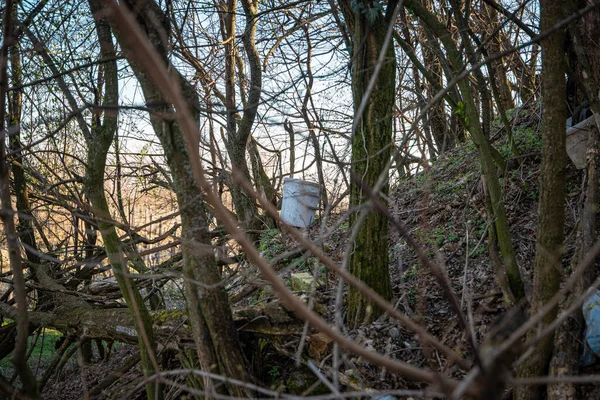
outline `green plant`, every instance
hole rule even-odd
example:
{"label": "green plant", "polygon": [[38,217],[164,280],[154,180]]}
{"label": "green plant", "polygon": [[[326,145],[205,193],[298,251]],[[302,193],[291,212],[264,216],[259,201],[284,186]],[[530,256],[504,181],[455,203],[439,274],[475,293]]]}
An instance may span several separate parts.
{"label": "green plant", "polygon": [[519,147],[526,151],[531,152],[540,151],[542,147],[542,139],[540,134],[532,127],[528,127],[522,128],[518,127],[513,133],[515,142],[517,143]]}
{"label": "green plant", "polygon": [[413,180],[416,186],[418,187],[422,185],[425,181],[425,173],[421,172],[420,173],[414,176]]}
{"label": "green plant", "polygon": [[292,258],[292,263],[290,263],[295,265],[295,269],[302,271],[306,271],[311,264],[312,264],[311,259],[307,259],[304,257],[298,257],[293,259]]}
{"label": "green plant", "polygon": [[479,237],[485,233],[487,224],[485,219],[482,217],[478,217],[472,220],[471,219],[471,224],[476,227],[476,233],[477,237]]}
{"label": "green plant", "polygon": [[467,140],[464,149],[464,156],[467,156],[472,154],[476,152],[476,147],[475,143],[471,140]]}
{"label": "green plant", "polygon": [[415,289],[411,287],[408,294],[408,301],[411,306],[414,306],[416,303],[416,293]]}
{"label": "green plant", "polygon": [[571,194],[572,193],[578,193],[580,189],[579,185],[576,183],[572,182],[568,182],[566,186],[566,189],[567,193]]}
{"label": "green plant", "polygon": [[472,242],[471,239],[469,245],[470,251],[470,258],[476,258],[480,256],[485,253],[487,247],[483,244],[479,244],[479,247],[475,248],[476,247],[478,242],[474,240]]}
{"label": "green plant", "polygon": [[267,231],[261,234],[258,248],[260,253],[264,258],[269,259],[282,252],[284,248],[278,229],[268,229]]}
{"label": "green plant", "polygon": [[455,115],[457,116],[464,121],[466,126],[468,126],[468,118],[466,117],[465,110],[465,106],[463,102],[459,100],[459,103],[458,101],[454,110]]}
{"label": "green plant", "polygon": [[440,246],[447,242],[452,242],[457,240],[458,236],[454,233],[453,232],[447,233],[445,229],[442,227],[437,227],[432,230],[432,234],[434,235],[434,240],[437,245]]}
{"label": "green plant", "polygon": [[[30,367],[45,366],[50,363],[55,353],[55,344],[64,336],[60,332],[50,329],[44,329],[44,332],[35,340],[37,335],[33,335],[28,338],[28,352],[33,344],[34,347],[28,362]],[[0,361],[0,374],[7,376],[13,375],[14,367],[10,360],[10,357],[6,357]]]}
{"label": "green plant", "polygon": [[281,372],[279,366],[272,366],[267,373],[270,377],[274,379],[279,377],[281,374]]}
{"label": "green plant", "polygon": [[259,348],[260,352],[263,352],[268,345],[268,341],[263,338],[259,339]]}
{"label": "green plant", "polygon": [[413,264],[408,270],[404,272],[404,278],[406,279],[410,279],[416,277],[418,274],[417,264]]}

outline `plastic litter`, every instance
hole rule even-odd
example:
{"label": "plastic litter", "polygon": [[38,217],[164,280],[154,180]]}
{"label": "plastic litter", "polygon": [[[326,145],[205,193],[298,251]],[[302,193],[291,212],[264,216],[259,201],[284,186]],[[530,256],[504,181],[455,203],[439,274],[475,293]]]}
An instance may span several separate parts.
{"label": "plastic litter", "polygon": [[584,336],[584,351],[582,356],[581,363],[584,366],[588,366],[594,364],[600,356],[600,291],[596,289],[585,301],[582,307],[582,311],[586,324],[586,328]]}
{"label": "plastic litter", "polygon": [[281,219],[288,224],[300,228],[306,228],[310,226],[314,219],[316,211],[319,207],[320,197],[320,188],[319,184],[298,179],[284,178],[283,196],[281,212]]}

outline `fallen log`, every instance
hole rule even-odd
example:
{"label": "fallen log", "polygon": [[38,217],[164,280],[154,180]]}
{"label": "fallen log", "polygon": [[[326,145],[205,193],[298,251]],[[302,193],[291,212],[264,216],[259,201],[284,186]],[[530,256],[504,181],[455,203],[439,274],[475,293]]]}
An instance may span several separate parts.
{"label": "fallen log", "polygon": [[[138,344],[138,335],[131,313],[127,308],[86,308],[58,309],[53,312],[42,312],[34,311],[29,313],[31,323],[36,326],[50,328],[60,331],[66,336],[82,339],[93,339],[114,340],[131,344]],[[265,336],[302,335],[303,322],[299,320],[279,302],[273,302],[246,307],[233,307],[233,319],[240,333],[252,333]],[[187,317],[185,311],[175,310],[160,310],[151,312],[156,339],[160,348],[177,349],[194,345],[187,323]],[[0,313],[8,318],[16,318],[16,308],[0,303]]]}

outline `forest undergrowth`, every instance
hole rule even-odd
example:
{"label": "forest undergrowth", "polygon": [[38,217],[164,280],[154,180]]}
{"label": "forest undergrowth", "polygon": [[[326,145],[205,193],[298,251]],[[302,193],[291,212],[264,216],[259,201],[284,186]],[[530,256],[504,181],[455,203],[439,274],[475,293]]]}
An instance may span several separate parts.
{"label": "forest undergrowth", "polygon": [[[507,311],[493,272],[487,246],[487,219],[485,214],[484,189],[474,146],[467,143],[441,156],[429,166],[392,184],[389,204],[394,216],[402,221],[413,236],[427,250],[427,255],[445,266],[446,274],[475,333],[476,342],[484,346],[490,345],[489,332]],[[515,140],[522,156],[512,157],[499,129],[491,143],[510,161],[501,177],[516,255],[524,279],[527,296],[530,296],[532,265],[535,253],[537,198],[541,141],[536,113],[524,113],[514,121]],[[325,366],[331,364],[333,344],[328,338],[310,334],[307,343],[300,331],[289,334],[262,336],[258,333],[240,335],[252,368],[251,375],[261,384],[283,393],[305,395],[329,393],[311,371],[308,361]],[[471,358],[469,346],[454,314],[432,274],[421,266],[415,252],[408,247],[398,233],[392,229],[388,240],[390,248],[390,269],[394,296],[392,302],[396,309],[409,316],[464,358]],[[315,291],[297,292],[307,301],[311,300],[315,309],[333,324],[336,311],[337,277],[309,256],[299,251],[294,241],[275,228],[262,233],[259,249],[289,286],[294,289],[293,275],[304,272],[318,277]],[[414,334],[386,314],[370,324],[344,332],[358,343],[393,358],[421,367],[444,371],[447,375],[462,378],[464,373],[431,348],[423,347]],[[74,357],[46,387],[44,398],[79,398],[135,352],[133,346],[120,346],[110,358],[87,365],[88,371],[82,371]],[[340,370],[340,382],[347,391],[360,391],[368,388],[385,391],[401,388],[418,389],[423,387],[348,353]],[[230,282],[230,296],[235,306],[253,307],[278,302],[273,289],[258,277],[251,264],[242,263],[244,271]],[[309,238],[320,242],[327,256],[341,262],[347,249],[348,222],[344,213],[330,215],[323,225],[320,218],[306,233]],[[569,163],[567,186],[565,260],[569,260],[574,250],[574,232],[580,206],[582,173]],[[143,373],[134,367],[114,384],[99,393],[101,398],[113,398],[132,395],[144,397],[143,387],[136,385]],[[182,365],[181,359],[172,359],[173,366]],[[185,377],[177,377],[180,383],[185,384]],[[298,347],[303,349],[302,357],[298,357]]]}

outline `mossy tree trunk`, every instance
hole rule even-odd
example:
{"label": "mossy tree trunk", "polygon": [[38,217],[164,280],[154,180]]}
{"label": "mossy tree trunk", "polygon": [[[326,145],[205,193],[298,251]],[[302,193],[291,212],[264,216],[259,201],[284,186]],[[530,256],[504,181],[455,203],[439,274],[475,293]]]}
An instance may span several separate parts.
{"label": "mossy tree trunk", "polygon": [[[463,100],[454,112],[466,127],[477,149],[483,174],[491,201],[491,207],[486,210],[495,222],[496,233],[501,253],[505,266],[505,271],[512,294],[506,294],[509,299],[512,295],[517,300],[524,298],[524,289],[519,269],[516,260],[512,243],[508,221],[504,205],[502,192],[494,159],[495,148],[493,149],[481,126],[479,113],[476,106],[472,89],[469,80],[465,78],[458,82],[458,87]],[[448,31],[447,27],[431,12],[424,7],[422,3],[416,0],[404,0],[405,6],[416,14],[431,31],[442,43],[446,51],[449,64],[452,68],[453,75],[459,73],[464,67],[462,56]]]}
{"label": "mossy tree trunk", "polygon": [[[234,325],[227,295],[222,284],[222,277],[215,258],[209,230],[210,217],[200,189],[194,180],[190,159],[180,127],[175,121],[173,108],[157,86],[131,56],[131,46],[136,45],[119,32],[119,27],[115,26],[116,37],[128,57],[131,66],[140,84],[147,105],[150,109],[150,118],[152,126],[162,145],[173,180],[173,186],[179,204],[182,227],[183,272],[186,278],[185,289],[190,324],[200,364],[203,370],[222,374],[228,377],[241,380],[247,380],[244,358],[241,349],[237,332]],[[154,1],[126,0],[125,4],[135,12],[136,20],[146,34],[150,43],[167,65],[168,44],[163,41],[163,33],[169,31],[167,17]],[[170,69],[180,82],[182,95],[188,100],[191,113],[197,122],[199,118],[199,100],[195,89],[171,64]],[[228,384],[227,389],[230,395],[241,397],[248,395],[246,389]],[[205,389],[211,391],[210,381],[205,379]]]}
{"label": "mossy tree trunk", "polygon": [[[362,115],[356,115],[364,97],[380,56],[391,20],[397,1],[388,2],[386,15],[379,12],[374,20],[369,21],[369,2],[361,2],[364,9],[353,6],[350,1],[340,0],[340,5],[352,36],[353,44],[352,84],[355,115],[359,119],[352,141],[352,170],[355,176],[350,185],[350,208],[363,205],[368,201],[362,193],[361,186],[375,187],[381,176],[385,181],[379,192],[387,195],[388,189],[386,165],[391,155],[393,109],[395,101],[395,85],[396,61],[393,43],[389,43],[379,74]],[[363,281],[384,298],[391,299],[391,288],[389,272],[388,243],[388,220],[379,213],[370,212],[363,221],[358,222],[358,214],[354,213],[350,220],[352,226],[361,222],[354,243],[349,266],[350,272]],[[380,315],[381,311],[369,300],[353,288],[349,289],[348,300],[347,325],[354,326],[369,322]]]}
{"label": "mossy tree trunk", "polygon": [[[133,315],[137,332],[143,371],[145,376],[149,377],[158,372],[157,368],[152,320],[144,304],[142,297],[133,280],[129,278],[122,244],[118,237],[114,224],[110,223],[112,219],[106,198],[104,186],[104,178],[107,156],[117,130],[117,113],[113,111],[104,111],[93,114],[91,129],[84,133],[87,145],[87,164],[85,184],[85,190],[92,204],[97,223],[102,236],[107,254],[117,282],[127,304]],[[89,0],[90,8],[95,17],[95,25],[100,47],[102,63],[99,69],[98,82],[103,82],[105,88],[98,87],[98,99],[103,98],[102,107],[116,107],[118,103],[118,81],[115,49],[109,24],[100,14],[102,8],[98,0]],[[146,392],[149,399],[159,399],[163,397],[161,392],[154,383],[147,383]]]}
{"label": "mossy tree trunk", "polygon": [[[114,227],[110,222],[111,218],[104,191],[104,175],[107,153],[116,130],[116,114],[110,115],[106,114],[103,122],[101,122],[101,114],[94,115],[94,122],[91,130],[80,113],[76,118],[79,127],[86,140],[88,148],[87,170],[84,184],[86,192],[99,219],[98,225],[102,232],[105,248],[121,291],[136,322],[136,330],[140,333],[138,342],[142,356],[142,367],[146,376],[150,376],[157,372],[152,361],[154,357],[154,343],[151,321],[144,306],[142,298],[133,281],[127,278],[122,248]],[[100,82],[104,81],[104,97],[103,105],[116,106],[118,89],[116,61],[105,61],[102,65]],[[25,28],[25,32],[33,43],[42,47],[40,54],[55,76],[56,80],[72,110],[76,110],[78,105],[70,89],[62,77],[54,61],[46,50],[29,29]],[[115,59],[115,52],[109,25],[98,19],[96,27],[103,59]],[[60,286],[48,276],[47,271],[40,267],[36,272],[36,277],[44,286],[60,290]],[[147,396],[152,399],[161,398],[154,385],[147,385]],[[81,306],[80,302],[64,297],[56,300],[75,308]],[[101,8],[97,0],[91,0],[89,3],[91,12],[95,14]]]}
{"label": "mossy tree trunk", "polygon": [[[558,30],[541,42],[542,52],[542,78],[543,138],[540,190],[538,212],[538,223],[533,282],[532,305],[531,315],[541,309],[559,290],[563,270],[562,266],[565,212],[566,126],[566,108],[564,104],[566,97],[565,62],[564,44],[565,38],[564,30]],[[552,333],[541,339],[534,351],[519,368],[518,373],[519,377],[530,377],[541,376],[547,373],[552,353],[554,334]],[[550,29],[566,16],[563,2],[555,0],[540,0],[541,15],[540,26],[542,31]],[[531,399],[540,398],[542,388],[536,390],[526,386],[520,386],[515,389],[515,399]],[[542,320],[545,326],[551,323],[557,316],[557,307]],[[533,332],[527,337],[530,341],[535,338],[537,332]]]}
{"label": "mossy tree trunk", "polygon": [[[126,263],[124,259],[122,244],[118,238],[114,225],[110,223],[111,218],[104,190],[104,175],[107,154],[116,131],[117,125],[117,114],[107,112],[102,119],[102,113],[94,113],[91,130],[81,113],[75,118],[88,147],[86,174],[84,188],[91,203],[103,237],[105,249],[120,289],[136,323],[136,330],[139,334],[138,341],[142,358],[142,367],[145,375],[150,376],[158,372],[154,362],[154,341],[151,321],[141,296],[133,281],[127,277]],[[96,28],[103,62],[100,69],[98,93],[97,99],[103,99],[103,103],[96,105],[115,107],[117,103],[118,93],[116,54],[109,25],[97,14],[101,7],[97,0],[89,0],[90,11],[97,17]],[[29,29],[25,28],[25,32],[33,43],[44,49],[39,53],[55,76],[56,81],[72,110],[79,108],[76,99],[60,73],[54,60]],[[44,268],[38,268],[36,276],[44,286],[60,290],[61,286],[51,279]],[[80,307],[85,308],[85,304],[71,299],[62,295],[56,303],[68,304],[73,309]],[[154,385],[149,384],[146,389],[149,399],[163,398]]]}

